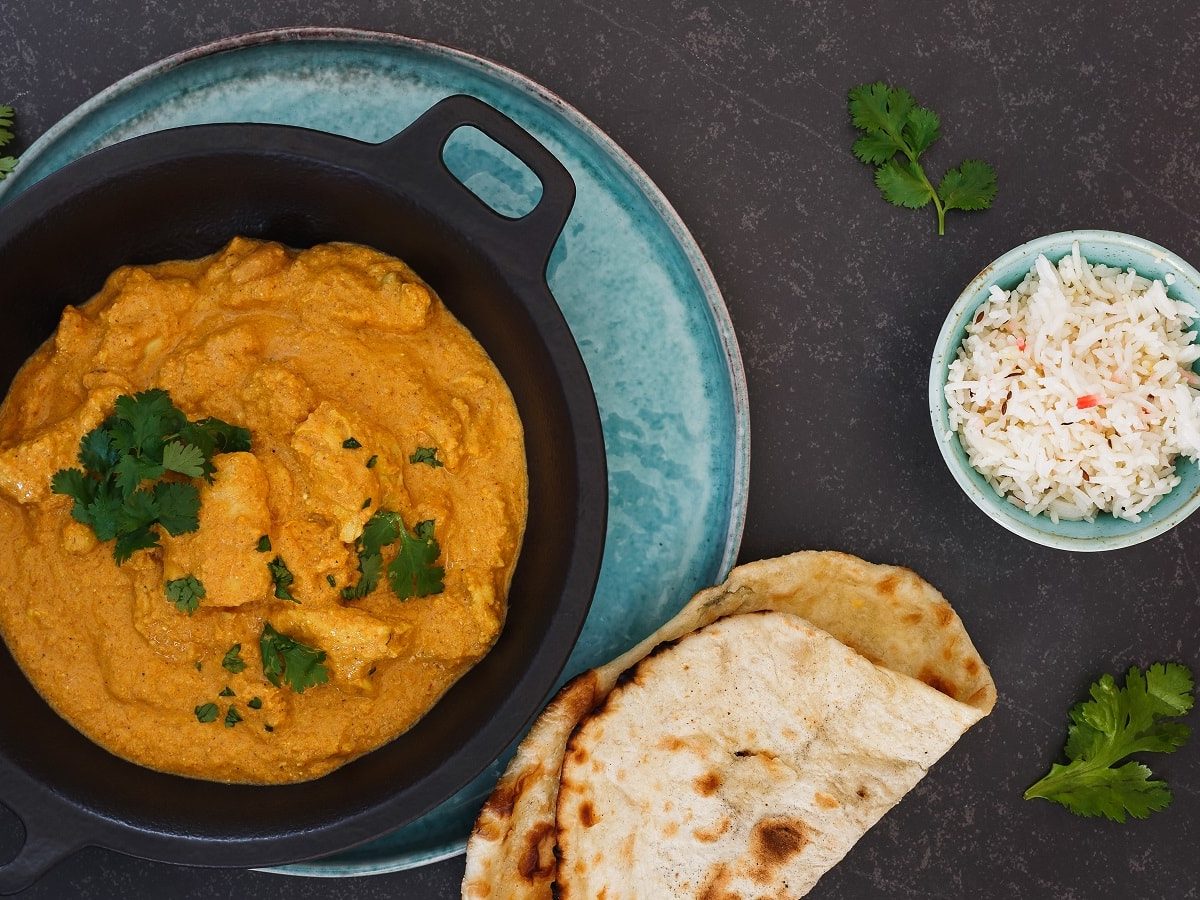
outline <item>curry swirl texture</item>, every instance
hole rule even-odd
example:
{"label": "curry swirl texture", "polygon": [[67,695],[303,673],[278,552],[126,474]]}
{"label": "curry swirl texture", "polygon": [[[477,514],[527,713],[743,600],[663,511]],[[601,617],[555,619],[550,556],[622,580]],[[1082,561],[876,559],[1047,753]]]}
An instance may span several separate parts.
{"label": "curry swirl texture", "polygon": [[[60,714],[86,735],[122,758],[162,771],[226,782],[285,783],[316,778],[408,730],[489,650],[500,632],[528,509],[523,430],[511,393],[483,349],[408,266],[378,251],[346,243],[297,250],[240,237],[208,258],[119,269],[88,304],[65,308],[56,334],[21,368],[0,411],[0,632],[30,680]],[[195,495],[199,506],[170,517],[155,496],[175,501]],[[250,439],[223,440],[212,421]],[[118,551],[112,537],[137,533]]]}

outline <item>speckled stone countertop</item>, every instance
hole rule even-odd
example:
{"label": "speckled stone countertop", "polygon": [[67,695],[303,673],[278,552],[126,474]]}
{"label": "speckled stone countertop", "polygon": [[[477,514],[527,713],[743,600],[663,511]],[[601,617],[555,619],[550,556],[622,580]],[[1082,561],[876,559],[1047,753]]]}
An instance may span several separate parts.
{"label": "speckled stone countertop", "polygon": [[[950,597],[993,670],[1000,703],[816,888],[813,898],[1200,898],[1200,739],[1155,765],[1176,792],[1169,811],[1125,826],[1074,818],[1055,806],[1020,799],[1063,746],[1067,710],[1097,674],[1163,658],[1200,665],[1200,516],[1147,545],[1096,557],[1032,546],[988,521],[955,486],[936,450],[925,406],[925,379],[934,336],[959,289],[987,262],[1025,239],[1062,229],[1099,226],[1143,235],[1200,264],[1200,7],[1188,0],[1119,4],[980,0],[953,4],[807,0],[616,2],[287,0],[258,4],[213,0],[3,0],[0,11],[0,94],[19,105],[21,140],[27,143],[81,101],[128,72],[172,52],[232,33],[296,24],[346,25],[396,31],[453,45],[500,61],[547,85],[596,121],[642,165],[680,211],[705,251],[727,299],[748,367],[754,457],[743,561],[803,548],[833,548],[917,569]],[[935,236],[933,212],[896,210],[879,200],[867,170],[852,158],[844,98],[848,86],[880,77],[905,85],[942,115],[944,137],[928,155],[938,171],[971,155],[989,159],[1000,173],[999,199],[987,213],[951,214],[945,238]],[[247,872],[171,868],[88,848],[61,865],[25,894],[29,897],[439,898],[457,896],[461,858],[409,873],[343,881],[302,880]],[[14,818],[0,809],[0,858],[10,858],[21,840]]]}

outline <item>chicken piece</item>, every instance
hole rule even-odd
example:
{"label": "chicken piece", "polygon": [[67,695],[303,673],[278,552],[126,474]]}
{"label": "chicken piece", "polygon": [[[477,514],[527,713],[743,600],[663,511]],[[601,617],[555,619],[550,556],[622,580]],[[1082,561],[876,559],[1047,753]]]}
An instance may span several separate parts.
{"label": "chicken piece", "polygon": [[[291,443],[305,472],[307,483],[306,502],[314,514],[332,518],[337,525],[340,540],[347,544],[353,542],[361,533],[363,526],[380,504],[380,485],[376,473],[365,465],[372,451],[361,430],[356,436],[354,425],[339,411],[324,400],[297,429]],[[356,449],[345,448],[344,442],[353,437],[362,440],[363,446]]]}
{"label": "chicken piece", "polygon": [[299,263],[305,267],[310,300],[302,309],[302,314],[307,321],[323,327],[330,321],[355,329],[372,329],[390,333],[413,333],[424,328],[433,307],[433,294],[408,267],[398,261],[380,262],[373,251],[351,251],[356,258],[347,258],[345,246],[327,246],[307,250]]}
{"label": "chicken piece", "polygon": [[257,552],[256,545],[262,535],[269,534],[271,519],[267,502],[268,484],[259,462],[250,452],[221,454],[214,459],[217,469],[213,484],[200,485],[199,531],[164,539],[164,579],[169,581],[191,574],[203,583],[206,593],[202,603],[208,607],[232,607],[263,600],[273,593],[272,582],[267,566],[270,556]]}
{"label": "chicken piece", "polygon": [[327,655],[326,664],[335,678],[360,688],[369,687],[369,675],[379,661],[399,657],[409,625],[391,626],[360,609],[340,606],[316,608],[303,606],[289,607],[271,615],[271,624],[279,631],[325,651]]}
{"label": "chicken piece", "polygon": [[247,361],[260,355],[260,341],[252,330],[244,326],[235,326],[212,334],[198,346],[178,352],[165,361],[159,375],[159,385],[168,390],[176,404],[185,409],[203,407],[207,413],[232,421],[240,420],[241,407],[237,400],[247,369]]}
{"label": "chicken piece", "polygon": [[44,428],[30,439],[0,452],[0,486],[22,504],[45,499],[50,493],[50,479],[58,469],[76,466],[79,441],[83,435],[100,424],[111,411],[115,400],[122,392],[120,388],[110,386],[94,389],[75,412]]}
{"label": "chicken piece", "polygon": [[[415,620],[420,635],[413,641],[420,658],[431,659],[456,667],[476,661],[486,655],[503,627],[504,612],[497,596],[494,572],[485,568],[465,568],[448,576],[445,593],[409,602],[436,605],[436,612],[431,611]],[[461,576],[461,583],[452,581],[457,576]]]}
{"label": "chicken piece", "polygon": [[306,519],[289,521],[280,526],[273,537],[274,548],[295,576],[291,592],[305,606],[335,603],[338,596],[337,589],[329,584],[327,577],[332,575],[336,584],[346,584],[352,568],[350,548],[339,540],[333,524]]}
{"label": "chicken piece", "polygon": [[312,390],[304,379],[282,366],[268,364],[256,369],[249,378],[242,392],[245,408],[245,421],[254,431],[264,432],[281,431],[289,435],[312,411],[316,405]]}

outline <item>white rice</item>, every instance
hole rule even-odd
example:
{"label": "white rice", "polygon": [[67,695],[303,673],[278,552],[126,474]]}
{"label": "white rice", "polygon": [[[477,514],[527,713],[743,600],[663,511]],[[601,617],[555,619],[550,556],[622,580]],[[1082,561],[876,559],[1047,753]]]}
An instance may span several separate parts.
{"label": "white rice", "polygon": [[1077,245],[1055,267],[1043,256],[1012,292],[992,285],[989,297],[974,316],[944,385],[951,428],[956,431],[973,467],[1008,501],[1033,514],[1046,514],[1052,519],[1092,519],[1102,511],[1134,522],[1180,482],[1173,467],[1179,453],[1194,459],[1200,455],[1200,380],[1190,369],[1200,354],[1192,324],[1198,314],[1192,306],[1168,297],[1163,282],[1111,267],[1087,263]]}

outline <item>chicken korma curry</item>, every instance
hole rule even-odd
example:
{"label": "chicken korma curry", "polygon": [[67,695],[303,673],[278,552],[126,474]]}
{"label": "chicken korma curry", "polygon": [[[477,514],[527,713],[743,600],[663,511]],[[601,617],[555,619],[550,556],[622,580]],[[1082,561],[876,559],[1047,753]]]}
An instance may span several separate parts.
{"label": "chicken korma curry", "polygon": [[240,238],[209,258],[118,269],[91,302],[64,310],[57,332],[18,373],[0,413],[0,631],[26,674],[55,709],[88,737],[126,759],[166,772],[226,782],[279,783],[312,780],[410,729],[494,643],[505,619],[506,597],[526,521],[527,488],[522,427],[511,394],[484,350],[405,263],[363,246],[333,243],[302,251]]}

